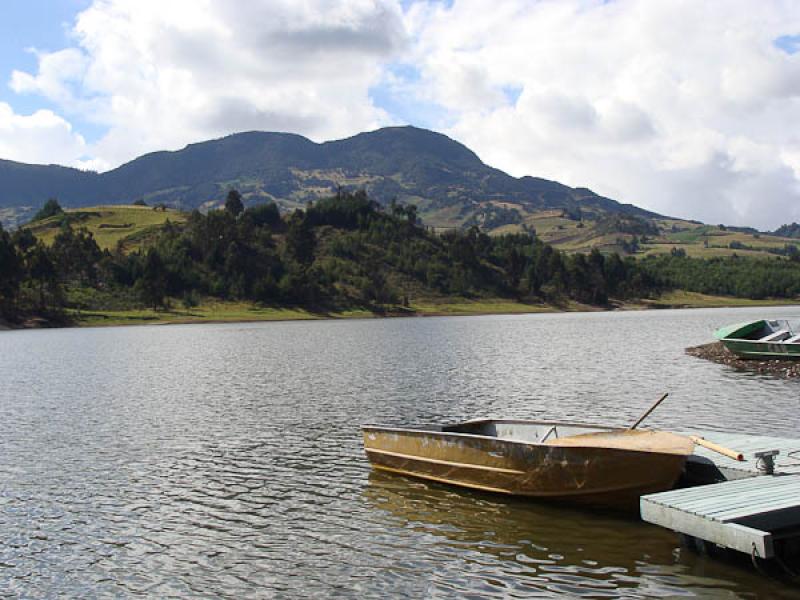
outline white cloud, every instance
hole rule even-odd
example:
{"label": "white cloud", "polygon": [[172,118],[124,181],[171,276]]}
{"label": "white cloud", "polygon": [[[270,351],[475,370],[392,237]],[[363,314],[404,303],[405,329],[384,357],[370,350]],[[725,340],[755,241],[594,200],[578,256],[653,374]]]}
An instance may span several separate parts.
{"label": "white cloud", "polygon": [[[510,0],[495,3],[489,12],[481,0],[457,0],[452,7],[428,6],[411,9],[406,20],[416,41],[411,59],[423,75],[417,85],[419,97],[433,98],[449,111],[448,132],[477,151],[484,160],[518,175],[531,174],[589,187],[614,198],[665,213],[708,220],[768,227],[800,218],[800,140],[793,125],[800,122],[800,54],[790,55],[773,46],[775,38],[800,31],[800,11],[794,2],[659,0],[566,0],[533,2]],[[497,101],[501,90],[510,87],[522,90],[515,103]]]}
{"label": "white cloud", "polygon": [[[0,131],[0,155],[103,167],[114,166],[141,154],[249,129],[292,131],[319,141],[347,136],[403,119],[432,124],[476,150],[486,162],[515,174],[548,177],[670,215],[768,227],[800,218],[800,139],[794,127],[800,120],[800,54],[790,54],[774,46],[775,38],[800,33],[800,10],[794,0],[612,0],[496,0],[488,10],[486,0],[418,1],[403,11],[398,0],[168,0],[97,0],[75,20],[72,47],[50,53],[38,52],[39,68],[33,74],[15,70],[8,85],[18,93],[39,94],[51,100],[56,110],[26,117],[0,112],[7,123],[50,123],[27,129],[30,140],[42,139],[38,154],[35,143],[14,143]],[[87,148],[64,118],[91,123],[107,133]],[[32,135],[43,131],[57,132],[57,144]],[[379,97],[395,114],[386,114],[371,97]]]}
{"label": "white cloud", "polygon": [[71,86],[80,82],[86,68],[86,56],[74,47],[59,51],[50,53],[42,53],[32,50],[37,55],[39,64],[39,73],[35,76],[16,70],[12,72],[10,86],[16,93],[38,93],[63,104],[71,104],[76,100]]}
{"label": "white cloud", "polygon": [[86,149],[86,144],[83,137],[73,131],[71,125],[61,117],[49,110],[39,110],[30,115],[17,115],[9,104],[0,102],[0,157],[21,162],[29,162],[61,164],[85,168],[92,166],[82,162]]}
{"label": "white cloud", "polygon": [[94,154],[113,166],[147,151],[177,148],[192,142],[250,129],[292,131],[320,140],[346,136],[389,123],[391,118],[371,103],[368,89],[381,78],[382,66],[407,41],[401,11],[394,0],[327,1],[260,0],[243,3],[220,0],[98,0],[78,16],[74,28],[75,47],[52,53],[39,53],[38,73],[14,72],[10,84],[15,91],[43,94],[69,114],[107,128],[107,134],[93,146]]}

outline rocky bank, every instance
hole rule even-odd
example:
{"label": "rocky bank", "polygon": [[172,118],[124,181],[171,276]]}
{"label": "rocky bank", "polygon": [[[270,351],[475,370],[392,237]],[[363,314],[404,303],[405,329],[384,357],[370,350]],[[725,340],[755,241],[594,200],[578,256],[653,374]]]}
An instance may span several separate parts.
{"label": "rocky bank", "polygon": [[791,378],[800,377],[800,360],[772,360],[742,359],[731,352],[720,342],[715,342],[685,349],[687,354],[729,366],[736,369],[762,374],[767,374],[785,378]]}

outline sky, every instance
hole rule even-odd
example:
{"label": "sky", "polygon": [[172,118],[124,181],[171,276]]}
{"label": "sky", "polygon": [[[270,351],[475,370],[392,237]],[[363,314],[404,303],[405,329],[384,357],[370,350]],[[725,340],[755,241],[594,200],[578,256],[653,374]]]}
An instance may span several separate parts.
{"label": "sky", "polygon": [[492,0],[275,0],[0,0],[0,158],[35,163],[52,163],[104,171],[146,153],[249,130],[296,132],[320,143],[385,126],[410,124],[439,131],[467,145],[487,163],[516,176],[530,175],[551,179],[671,216],[768,229],[800,219],[800,1],[789,0]]}

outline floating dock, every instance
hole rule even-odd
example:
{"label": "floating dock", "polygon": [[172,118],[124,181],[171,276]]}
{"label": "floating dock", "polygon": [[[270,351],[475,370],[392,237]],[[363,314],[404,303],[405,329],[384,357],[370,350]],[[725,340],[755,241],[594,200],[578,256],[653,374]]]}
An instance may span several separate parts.
{"label": "floating dock", "polygon": [[796,439],[703,431],[684,432],[743,453],[745,460],[740,462],[699,446],[686,464],[687,487],[644,496],[640,499],[640,512],[643,520],[718,546],[742,552],[757,558],[770,559],[785,554],[785,547],[800,541],[800,439]]}

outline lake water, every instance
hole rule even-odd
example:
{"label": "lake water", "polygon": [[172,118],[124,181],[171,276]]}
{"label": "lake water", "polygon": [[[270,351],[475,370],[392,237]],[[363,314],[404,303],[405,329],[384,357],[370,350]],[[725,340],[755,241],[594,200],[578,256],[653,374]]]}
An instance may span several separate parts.
{"label": "lake water", "polygon": [[710,341],[714,327],[763,315],[797,315],[798,308],[770,308],[563,314],[17,331],[0,333],[0,596],[35,598],[69,597],[294,598],[317,597],[628,597],[749,598],[800,597],[800,588],[761,577],[751,568],[697,555],[681,547],[677,535],[637,521],[547,506],[371,473],[361,446],[360,423],[416,424],[495,416],[629,424],[665,391],[671,396],[647,421],[652,426],[740,431],[800,436],[800,383],[739,372],[683,354],[685,347]]}

